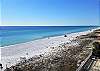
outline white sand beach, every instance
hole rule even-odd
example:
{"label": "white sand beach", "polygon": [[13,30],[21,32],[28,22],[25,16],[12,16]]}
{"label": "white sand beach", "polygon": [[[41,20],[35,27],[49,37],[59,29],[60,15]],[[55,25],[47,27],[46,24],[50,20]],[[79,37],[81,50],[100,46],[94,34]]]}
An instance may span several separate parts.
{"label": "white sand beach", "polygon": [[64,37],[64,35],[60,36],[57,36],[46,38],[36,40],[24,43],[17,44],[3,47],[1,47],[1,53],[0,51],[1,55],[1,63],[3,64],[3,68],[6,68],[6,66],[9,67],[12,65],[14,65],[20,61],[20,57],[26,57],[27,59],[36,55],[45,54],[43,53],[48,53],[50,49],[50,48],[58,46],[61,44],[66,43],[70,43],[70,45],[74,45],[71,41],[75,39],[76,39],[76,37],[81,35],[85,35],[93,31],[95,29],[91,30],[90,30],[82,32],[75,33],[67,34],[67,37]]}

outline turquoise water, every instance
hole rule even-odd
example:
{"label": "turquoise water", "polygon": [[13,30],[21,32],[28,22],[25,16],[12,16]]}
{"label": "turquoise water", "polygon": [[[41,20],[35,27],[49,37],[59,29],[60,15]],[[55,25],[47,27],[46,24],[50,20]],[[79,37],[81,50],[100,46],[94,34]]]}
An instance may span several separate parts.
{"label": "turquoise water", "polygon": [[46,37],[51,36],[61,35],[69,33],[78,32],[84,31],[92,29],[97,28],[96,26],[22,26],[24,27],[20,26],[12,26],[14,27],[8,26],[10,27],[6,26],[7,27],[2,26],[1,28],[0,26],[0,46],[8,46],[9,45],[21,43],[34,40],[37,39]]}

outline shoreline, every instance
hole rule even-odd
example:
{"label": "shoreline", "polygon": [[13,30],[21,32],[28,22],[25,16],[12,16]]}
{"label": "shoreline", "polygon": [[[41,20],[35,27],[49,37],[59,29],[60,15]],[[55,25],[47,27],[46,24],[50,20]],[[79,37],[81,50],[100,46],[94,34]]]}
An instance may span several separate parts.
{"label": "shoreline", "polygon": [[[47,38],[51,37],[55,37],[60,36],[73,34],[77,33],[81,33],[79,32],[71,32],[69,33],[57,34],[49,36],[45,36],[38,38],[28,41],[19,43],[13,44],[2,46],[0,46],[0,48],[8,47],[17,45],[30,42],[38,40]],[[80,32],[91,31],[98,29],[100,29],[100,27],[98,27],[98,28],[86,30],[84,31],[82,31]]]}
{"label": "shoreline", "polygon": [[100,27],[93,29],[84,31],[78,32],[64,33],[66,34],[62,33],[64,34],[57,34],[49,36],[45,36],[40,38],[37,38],[33,40],[24,42],[14,44],[2,46],[0,48],[11,47],[9,46],[14,46],[26,43],[39,40],[51,37],[56,37],[66,35],[72,35],[76,33],[87,32],[87,31],[92,32],[94,30],[100,29]]}
{"label": "shoreline", "polygon": [[[89,30],[81,32],[74,33],[68,34],[67,33],[67,37],[64,37],[64,35],[51,37],[48,39],[49,38],[44,38],[28,42],[24,43],[17,44],[3,47],[2,49],[1,47],[2,52],[1,53],[1,62],[2,60],[1,64],[2,62],[4,69],[7,63],[8,64],[8,62],[12,62],[13,63],[9,63],[9,66],[7,67],[9,67],[17,63],[19,60],[20,62],[19,58],[22,57],[26,57],[28,59],[36,55],[38,55],[42,54],[46,52],[49,52],[50,51],[49,48],[55,47],[60,45],[61,44],[67,43],[68,41],[68,43],[73,40],[76,39],[77,36],[85,35],[89,33],[93,32],[93,30],[97,30],[95,29],[90,30],[92,31]],[[69,44],[71,45],[74,43]],[[100,28],[99,26],[99,28],[96,28],[99,29]],[[28,55],[25,54],[28,53]],[[34,49],[37,48],[39,49]],[[16,61],[17,59],[18,61]]]}

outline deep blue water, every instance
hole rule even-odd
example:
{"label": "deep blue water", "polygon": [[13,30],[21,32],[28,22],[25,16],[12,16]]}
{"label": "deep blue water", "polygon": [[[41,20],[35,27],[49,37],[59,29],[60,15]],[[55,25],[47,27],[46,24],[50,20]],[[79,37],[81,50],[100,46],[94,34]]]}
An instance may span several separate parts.
{"label": "deep blue water", "polygon": [[0,46],[6,46],[14,44],[21,43],[34,40],[37,39],[50,36],[62,35],[66,33],[68,33],[79,32],[88,30],[93,29],[98,27],[96,26],[11,26],[13,27],[9,26],[1,26],[0,29]]}

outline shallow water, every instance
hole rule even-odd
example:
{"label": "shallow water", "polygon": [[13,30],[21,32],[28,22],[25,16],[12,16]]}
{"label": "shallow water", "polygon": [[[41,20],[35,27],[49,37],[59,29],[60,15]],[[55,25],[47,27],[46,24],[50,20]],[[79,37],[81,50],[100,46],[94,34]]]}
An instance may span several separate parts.
{"label": "shallow water", "polygon": [[0,46],[8,46],[9,45],[21,43],[34,40],[37,39],[46,37],[51,36],[53,36],[65,34],[69,33],[78,32],[84,31],[92,29],[97,28],[97,26],[12,26],[14,27],[8,26],[1,26],[0,29]]}

